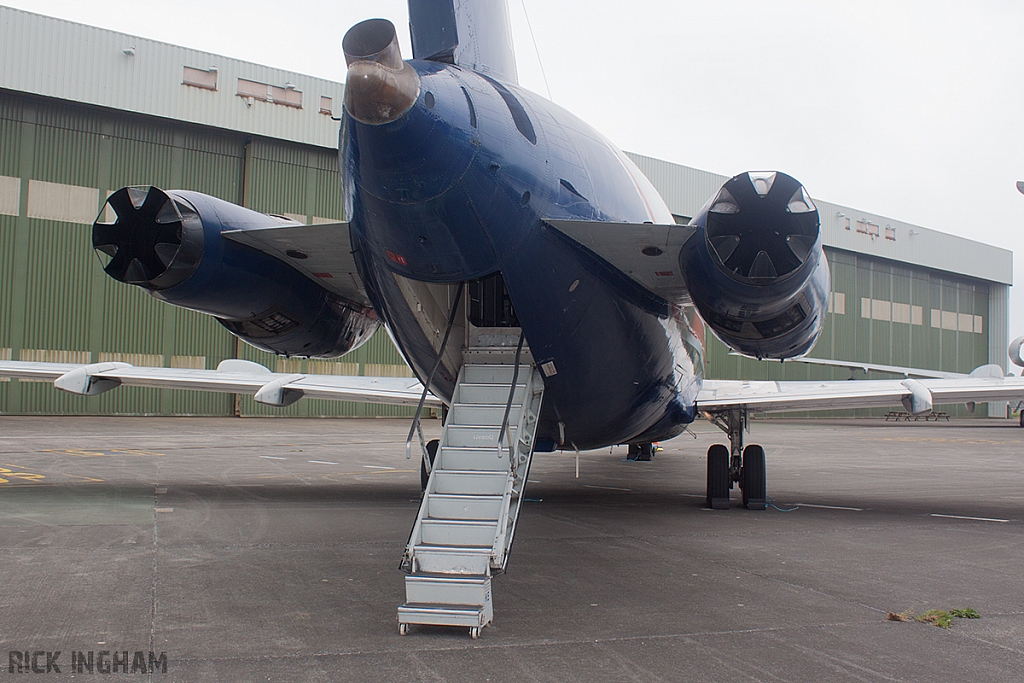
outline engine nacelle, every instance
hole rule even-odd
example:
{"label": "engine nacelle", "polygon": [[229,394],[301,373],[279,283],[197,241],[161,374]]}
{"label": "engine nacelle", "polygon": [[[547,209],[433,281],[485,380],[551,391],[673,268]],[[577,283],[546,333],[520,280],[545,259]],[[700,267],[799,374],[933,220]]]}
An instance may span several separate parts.
{"label": "engine nacelle", "polygon": [[785,359],[802,356],[811,350],[821,333],[830,285],[828,265],[822,248],[818,212],[810,197],[797,180],[780,172],[750,172],[732,177],[690,223],[698,228],[680,252],[680,265],[693,301],[704,320],[725,344],[742,354],[758,358]]}
{"label": "engine nacelle", "polygon": [[116,216],[114,223],[103,222],[106,206],[93,227],[93,246],[102,257],[109,257],[104,270],[114,279],[144,288],[152,295],[173,304],[214,315],[229,331],[257,348],[283,355],[338,357],[367,341],[380,324],[373,310],[345,300],[278,259],[228,239],[221,234],[225,230],[296,224],[285,219],[267,215],[197,192],[160,190],[154,187],[126,187],[112,194],[106,201]]}

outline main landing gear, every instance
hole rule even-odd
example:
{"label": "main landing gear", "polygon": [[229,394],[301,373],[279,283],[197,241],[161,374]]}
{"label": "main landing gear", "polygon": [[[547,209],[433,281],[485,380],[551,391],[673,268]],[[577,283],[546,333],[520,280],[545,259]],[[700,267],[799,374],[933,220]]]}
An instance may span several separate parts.
{"label": "main landing gear", "polygon": [[709,414],[709,419],[729,436],[730,448],[720,444],[713,445],[708,449],[707,470],[707,507],[714,509],[728,509],[730,504],[730,492],[735,482],[740,484],[744,507],[751,510],[765,510],[767,501],[765,452],[761,446],[752,444],[743,448],[743,433],[748,421],[748,412],[743,409],[733,409]]}

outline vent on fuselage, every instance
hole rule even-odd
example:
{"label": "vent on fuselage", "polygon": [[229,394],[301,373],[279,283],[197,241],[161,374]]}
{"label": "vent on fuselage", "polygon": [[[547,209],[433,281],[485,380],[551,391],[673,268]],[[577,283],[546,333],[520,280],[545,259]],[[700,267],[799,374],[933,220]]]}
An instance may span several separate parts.
{"label": "vent on fuselage", "polygon": [[500,95],[510,111],[514,123],[521,134],[532,144],[537,145],[537,138],[535,130],[531,121],[525,109],[513,93],[497,81],[485,75],[479,74],[491,84]]}

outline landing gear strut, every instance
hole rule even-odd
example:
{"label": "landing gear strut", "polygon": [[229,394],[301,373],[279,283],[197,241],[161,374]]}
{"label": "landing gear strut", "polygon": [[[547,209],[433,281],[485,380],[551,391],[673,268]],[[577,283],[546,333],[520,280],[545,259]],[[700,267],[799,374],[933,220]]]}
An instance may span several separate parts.
{"label": "landing gear strut", "polygon": [[726,411],[708,414],[711,421],[729,436],[730,448],[720,444],[712,445],[708,450],[707,473],[707,507],[714,509],[727,509],[729,505],[729,493],[735,483],[739,483],[743,493],[743,505],[750,510],[766,510],[766,469],[764,449],[758,445],[743,446],[743,434],[748,422],[748,412],[743,409],[731,409]]}

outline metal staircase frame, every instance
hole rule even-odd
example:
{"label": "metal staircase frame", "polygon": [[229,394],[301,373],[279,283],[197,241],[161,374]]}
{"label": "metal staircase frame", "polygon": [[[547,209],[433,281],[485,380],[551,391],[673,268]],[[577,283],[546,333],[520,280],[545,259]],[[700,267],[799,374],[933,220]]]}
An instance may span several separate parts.
{"label": "metal staircase frame", "polygon": [[[452,403],[424,495],[401,564],[406,576],[407,603],[399,608],[400,634],[408,633],[410,624],[468,626],[474,639],[493,617],[490,577],[506,569],[523,500],[543,396],[543,380],[517,328],[478,328],[472,333],[469,347],[465,349]],[[511,347],[508,340],[518,337],[518,347]],[[471,445],[458,445],[469,439]]]}

